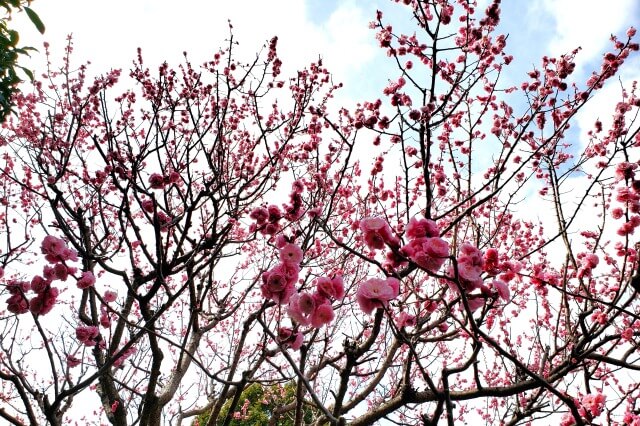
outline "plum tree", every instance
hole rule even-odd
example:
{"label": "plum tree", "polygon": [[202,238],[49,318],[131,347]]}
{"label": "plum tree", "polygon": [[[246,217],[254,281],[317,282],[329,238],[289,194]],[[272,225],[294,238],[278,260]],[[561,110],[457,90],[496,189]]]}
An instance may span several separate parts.
{"label": "plum tree", "polygon": [[[2,136],[1,205],[3,292],[8,296],[0,336],[1,417],[14,424],[65,424],[69,421],[151,425],[206,419],[207,425],[230,424],[246,415],[247,391],[293,386],[294,398],[271,414],[271,425],[286,417],[294,424],[369,425],[387,419],[399,424],[478,423],[516,425],[538,420],[577,425],[600,423],[627,425],[640,423],[637,380],[640,309],[634,272],[640,267],[633,232],[640,223],[640,180],[637,176],[640,140],[636,118],[640,103],[635,83],[623,89],[610,123],[596,121],[586,140],[575,144],[568,134],[579,113],[638,49],[634,28],[618,39],[586,82],[574,77],[576,51],[542,60],[517,87],[500,81],[513,59],[506,51],[506,36],[499,34],[500,0],[481,10],[467,0],[402,1],[414,27],[398,33],[379,11],[370,25],[396,71],[378,99],[362,100],[354,109],[332,105],[338,88],[320,60],[290,77],[283,76],[275,37],[248,63],[236,57],[234,37],[205,64],[148,69],[140,52],[127,80],[115,69],[89,82],[86,66],[71,66],[71,43],[61,69],[16,98],[18,113],[6,123]],[[544,213],[532,214],[530,205],[544,206]]]}

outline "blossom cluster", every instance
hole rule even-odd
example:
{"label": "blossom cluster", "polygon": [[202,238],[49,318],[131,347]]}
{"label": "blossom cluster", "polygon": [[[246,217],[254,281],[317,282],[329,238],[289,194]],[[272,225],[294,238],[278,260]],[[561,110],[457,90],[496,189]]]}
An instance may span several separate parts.
{"label": "blossom cluster", "polygon": [[276,235],[281,228],[280,221],[283,218],[290,221],[296,221],[303,213],[303,206],[302,193],[304,189],[304,185],[301,181],[297,180],[292,183],[292,190],[289,197],[291,203],[284,205],[283,209],[274,204],[269,205],[266,207],[257,207],[252,210],[249,217],[255,221],[249,228],[250,232],[254,232],[258,231],[264,235]]}
{"label": "blossom cluster", "polygon": [[[508,281],[514,278],[516,273],[513,273],[511,264],[504,265],[504,268],[500,265],[497,250],[490,248],[484,253],[476,247],[468,243],[464,243],[460,246],[458,255],[456,259],[455,266],[450,266],[449,273],[451,277],[458,277],[455,283],[448,281],[449,286],[453,291],[458,292],[462,291],[466,295],[469,308],[472,312],[484,306],[485,298],[496,296],[506,301],[510,299],[510,291],[507,283],[504,279],[496,278],[487,285],[481,275],[485,273],[489,276],[495,276],[503,269],[512,273],[500,275]],[[475,290],[480,290],[480,293],[471,294]]]}
{"label": "blossom cluster", "polygon": [[181,178],[180,173],[173,171],[166,175],[163,175],[156,173],[151,174],[149,178],[149,184],[152,189],[164,189],[166,186],[180,182]]}
{"label": "blossom cluster", "polygon": [[263,296],[280,304],[286,304],[295,292],[295,285],[299,277],[300,265],[303,255],[302,250],[296,244],[290,243],[286,243],[280,249],[280,263],[262,274],[262,279],[263,283],[261,289]]}
{"label": "blossom cluster", "polygon": [[640,225],[640,179],[636,179],[636,171],[638,167],[637,163],[623,162],[617,165],[615,173],[616,180],[623,185],[617,188],[616,201],[622,204],[624,207],[616,207],[611,210],[612,217],[617,220],[623,218],[628,219],[621,225],[617,231],[618,235],[622,236],[626,236],[634,233],[635,229]]}
{"label": "blossom cluster", "polygon": [[446,241],[439,237],[439,229],[434,221],[426,219],[419,219],[413,218],[409,221],[405,235],[410,239],[408,244],[402,247],[401,253],[422,268],[431,272],[437,272],[445,262],[449,255],[449,245]]}
{"label": "blossom cluster", "polygon": [[396,298],[399,294],[400,282],[397,278],[390,277],[385,279],[377,278],[372,278],[364,282],[359,286],[356,297],[358,303],[363,312],[370,314],[377,308],[386,308],[389,301]]}
{"label": "blossom cluster", "polygon": [[[398,266],[404,261],[409,261],[428,272],[437,273],[450,256],[449,243],[440,237],[440,229],[434,221],[426,218],[412,218],[407,225],[404,236],[409,241],[400,248],[400,240],[393,232],[390,226],[384,219],[377,217],[366,217],[359,222],[359,227],[363,234],[365,244],[372,250],[383,249],[388,246],[391,250],[387,255],[393,266]],[[508,262],[499,262],[498,250],[491,248],[485,253],[471,244],[464,243],[459,246],[458,256],[448,269],[446,281],[450,289],[457,293],[463,292],[472,311],[482,307],[487,297],[498,297],[508,301],[510,294],[507,282],[514,278],[518,266]],[[377,308],[386,308],[389,301],[398,297],[400,284],[396,277],[383,278],[373,278],[365,281],[359,286],[356,296],[358,304],[365,313],[370,314]],[[398,317],[398,325],[408,326],[416,322],[415,316],[405,313]],[[501,275],[486,285],[484,276],[495,277]]]}
{"label": "blossom cluster", "polygon": [[[77,272],[77,268],[67,265],[67,262],[79,260],[76,251],[68,247],[65,241],[50,234],[43,239],[41,247],[42,253],[49,264],[44,266],[42,275],[36,275],[30,282],[22,281],[10,281],[6,287],[11,295],[7,301],[8,311],[17,314],[23,314],[30,311],[35,315],[45,315],[53,309],[60,291],[51,284],[57,280],[64,281]],[[92,272],[84,271],[77,280],[77,287],[83,290],[94,285],[95,278]],[[26,294],[31,290],[37,295],[29,300]]]}
{"label": "blossom cluster", "polygon": [[315,282],[317,290],[313,293],[305,292],[300,292],[292,296],[288,306],[288,313],[291,319],[304,326],[312,326],[318,328],[330,323],[335,317],[332,305],[332,301],[341,299],[344,295],[343,279],[340,275],[332,278],[324,277],[317,278]]}
{"label": "blossom cluster", "polygon": [[296,244],[288,241],[280,235],[276,240],[279,250],[280,263],[262,274],[261,293],[267,299],[272,300],[281,305],[287,305],[287,313],[296,326],[295,328],[285,327],[280,327],[278,333],[278,341],[283,345],[295,350],[299,349],[303,342],[302,332],[296,331],[298,326],[319,328],[334,321],[335,315],[332,305],[333,301],[342,299],[345,294],[342,276],[320,277],[315,280],[315,291],[311,293],[307,291],[298,291],[296,287],[303,255],[302,249]]}

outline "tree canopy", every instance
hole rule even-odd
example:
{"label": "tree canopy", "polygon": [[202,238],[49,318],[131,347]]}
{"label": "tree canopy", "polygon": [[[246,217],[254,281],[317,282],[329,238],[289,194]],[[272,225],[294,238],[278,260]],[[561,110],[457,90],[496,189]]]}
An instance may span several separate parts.
{"label": "tree canopy", "polygon": [[[87,65],[76,64],[70,43],[60,67],[49,67],[47,79],[13,95],[17,115],[9,117],[0,135],[0,248],[2,305],[0,309],[0,418],[16,425],[84,423],[121,425],[287,423],[298,425],[445,424],[638,424],[640,315],[638,243],[634,233],[640,224],[639,132],[637,83],[616,81],[620,72],[639,51],[635,28],[615,37],[597,67],[586,79],[575,74],[578,49],[553,57],[545,56],[525,74],[504,79],[514,60],[500,31],[501,3],[495,0],[483,9],[466,0],[409,0],[392,4],[411,26],[394,26],[381,11],[372,11],[371,29],[392,70],[378,96],[351,106],[336,104],[340,87],[320,59],[286,76],[275,36],[250,58],[238,57],[235,34],[203,64],[147,66],[140,50],[130,71],[112,70],[90,79]],[[611,84],[621,88],[616,106],[592,120],[582,139],[575,131],[579,115]]]}

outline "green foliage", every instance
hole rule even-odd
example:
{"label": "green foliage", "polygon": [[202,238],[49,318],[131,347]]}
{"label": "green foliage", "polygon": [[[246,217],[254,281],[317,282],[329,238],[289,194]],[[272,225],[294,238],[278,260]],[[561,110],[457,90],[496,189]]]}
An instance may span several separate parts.
{"label": "green foliage", "polygon": [[[289,382],[283,386],[278,384],[267,387],[258,383],[255,383],[249,386],[242,392],[238,405],[234,411],[242,414],[242,419],[234,419],[231,412],[232,419],[229,424],[232,426],[264,426],[268,425],[276,409],[295,401],[296,387],[296,382]],[[294,421],[295,411],[291,410],[281,415],[274,424],[281,426],[294,426]],[[310,424],[318,416],[318,411],[309,407],[304,410],[303,421],[304,424]],[[216,426],[222,426],[229,411],[232,401],[228,400],[224,405],[216,422]],[[210,413],[206,413],[199,416],[194,423],[194,425],[206,425],[209,419]],[[247,400],[248,405],[243,413],[243,406]]]}
{"label": "green foliage", "polygon": [[13,95],[17,92],[17,85],[22,81],[18,74],[19,70],[23,72],[29,79],[33,80],[33,75],[30,70],[18,64],[20,55],[29,55],[29,51],[36,50],[31,47],[19,47],[19,33],[8,26],[13,11],[24,11],[41,34],[45,31],[45,27],[38,15],[28,6],[32,0],[0,0],[0,7],[5,8],[5,16],[0,18],[0,122],[3,122],[12,111],[13,106],[12,99]]}

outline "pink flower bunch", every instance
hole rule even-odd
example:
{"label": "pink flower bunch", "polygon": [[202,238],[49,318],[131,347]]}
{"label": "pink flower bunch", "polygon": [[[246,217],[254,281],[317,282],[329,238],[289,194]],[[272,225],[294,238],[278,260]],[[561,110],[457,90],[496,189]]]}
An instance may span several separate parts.
{"label": "pink flower bunch", "polygon": [[51,281],[45,279],[39,276],[35,276],[31,283],[31,289],[38,294],[30,301],[29,306],[30,311],[35,315],[44,315],[50,312],[53,309],[60,291],[56,288],[51,286]]}
{"label": "pink flower bunch", "polygon": [[[485,264],[483,252],[471,244],[465,243],[460,246],[459,253],[456,262],[456,268],[452,265],[449,269],[449,274],[452,278],[456,278],[466,297],[467,303],[471,311],[475,311],[484,305],[485,297],[489,296],[493,294],[492,289],[484,285],[481,275],[483,273]],[[507,300],[509,296],[509,289],[503,281],[494,281],[493,285],[493,291],[501,297]],[[447,281],[448,286],[455,292],[459,292],[459,286],[450,281]],[[471,294],[471,292],[478,289],[481,289],[481,294]]]}
{"label": "pink flower bunch", "polygon": [[410,259],[419,266],[427,271],[436,272],[442,267],[449,255],[449,244],[444,240],[438,237],[420,237],[412,240],[406,245],[401,248],[401,253]]}
{"label": "pink flower bunch", "polygon": [[7,310],[15,314],[22,314],[29,311],[29,302],[25,294],[30,290],[30,285],[28,282],[18,281],[11,281],[6,286],[7,291],[12,295],[7,300]]}
{"label": "pink flower bunch", "polygon": [[296,245],[292,243],[287,243],[280,250],[280,257],[282,262],[262,274],[262,279],[263,283],[261,289],[263,296],[276,302],[282,304],[288,303],[291,297],[295,292],[295,285],[298,279],[300,268],[299,264],[302,260],[302,250]]}
{"label": "pink flower bunch", "polygon": [[160,174],[156,173],[151,174],[149,178],[149,184],[152,189],[164,189],[164,187],[168,185],[177,183],[180,181],[181,177],[179,173],[174,171],[164,176]]}
{"label": "pink flower bunch", "polygon": [[71,368],[73,368],[81,364],[82,360],[78,358],[73,355],[67,355],[66,359],[68,367]]}
{"label": "pink flower bunch", "polygon": [[310,325],[314,327],[319,328],[333,321],[335,314],[332,305],[332,300],[341,299],[344,295],[343,279],[340,275],[333,278],[321,277],[316,280],[316,291],[313,295],[306,292],[301,292],[292,296],[288,308],[288,315],[295,321],[304,326]]}
{"label": "pink flower bunch", "polygon": [[99,329],[95,326],[78,326],[76,329],[76,337],[80,342],[86,346],[93,346],[97,343],[97,339],[99,335]]}
{"label": "pink flower bunch", "polygon": [[400,312],[397,317],[396,320],[396,324],[398,328],[407,327],[415,327],[417,323],[417,320],[415,316],[406,312]]}
{"label": "pink flower bunch", "polygon": [[470,292],[481,287],[483,282],[481,276],[483,270],[484,262],[483,253],[478,249],[470,244],[465,243],[460,246],[460,250],[457,259],[457,270],[460,284],[466,292]]}
{"label": "pink flower bunch", "polygon": [[42,253],[45,254],[45,259],[51,263],[55,263],[69,261],[77,261],[77,252],[67,247],[65,241],[54,236],[48,235],[43,239],[41,247]]}
{"label": "pink flower bunch", "polygon": [[291,243],[285,243],[280,249],[279,257],[282,262],[289,263],[300,264],[303,258],[303,253],[301,249],[297,244]]}
{"label": "pink flower bunch", "polygon": [[439,236],[439,229],[435,221],[428,219],[418,219],[414,217],[409,222],[407,226],[405,234],[409,239],[422,238],[430,238]]}
{"label": "pink flower bunch", "polygon": [[130,347],[124,351],[114,360],[113,365],[114,368],[118,368],[123,364],[125,360],[131,356],[136,352],[136,347],[132,346]]}
{"label": "pink flower bunch", "polygon": [[285,327],[280,327],[278,331],[278,342],[284,347],[289,347],[294,350],[299,350],[302,345],[304,341],[304,335],[300,332],[295,332],[291,328]]}
{"label": "pink flower bunch", "polygon": [[304,326],[307,326],[311,324],[311,317],[316,309],[316,301],[313,296],[307,292],[300,292],[291,296],[288,307],[288,313],[291,319]]}
{"label": "pink flower bunch", "polygon": [[339,300],[343,298],[345,294],[343,279],[342,275],[338,275],[330,279],[331,278],[326,277],[321,277],[316,280],[316,290],[319,295],[327,299]]}
{"label": "pink flower bunch", "polygon": [[371,314],[375,308],[387,307],[389,301],[395,298],[399,295],[399,288],[400,282],[397,278],[390,277],[385,279],[377,278],[372,278],[362,283],[357,290],[356,297],[358,303],[361,309],[367,314]]}
{"label": "pink flower bunch", "polygon": [[111,316],[108,310],[106,305],[101,305],[100,311],[100,315],[99,319],[100,325],[104,328],[109,328],[111,324]]}
{"label": "pink flower bunch", "polygon": [[108,303],[114,302],[117,298],[117,293],[113,291],[109,290],[106,290],[103,296],[104,301]]}
{"label": "pink flower bunch", "polygon": [[[52,282],[56,280],[66,281],[69,276],[76,273],[77,268],[67,265],[65,261],[74,261],[78,259],[76,251],[68,248],[64,240],[48,234],[42,241],[41,248],[46,260],[53,265],[43,266],[43,276],[36,275],[30,283],[20,283],[20,285],[7,285],[11,296],[7,301],[9,311],[18,314],[23,314],[29,310],[35,315],[44,315],[51,311],[56,302],[59,292],[57,288],[51,286]],[[95,278],[91,272],[84,272],[77,281],[78,288],[87,288],[95,283]],[[26,294],[30,290],[37,294],[32,300],[27,299]]]}
{"label": "pink flower bunch", "polygon": [[249,230],[252,232],[259,231],[264,235],[275,235],[280,229],[279,221],[283,216],[278,206],[274,205],[269,205],[267,208],[263,207],[258,207],[252,210],[249,216],[256,222],[250,226]]}
{"label": "pink flower bunch", "polygon": [[[599,392],[595,394],[588,394],[582,397],[581,402],[582,406],[591,416],[584,416],[594,418],[599,416],[603,411],[606,400],[605,396]],[[580,413],[583,415],[585,413]]]}
{"label": "pink flower bunch", "polygon": [[45,265],[43,269],[43,274],[44,278],[50,281],[58,280],[62,281],[66,281],[70,274],[73,274],[78,270],[74,267],[67,266],[63,263],[57,263],[53,266]]}
{"label": "pink flower bunch", "polygon": [[499,254],[497,249],[493,248],[490,248],[485,251],[484,256],[484,263],[483,270],[491,276],[497,275],[500,271]]}
{"label": "pink flower bunch", "polygon": [[497,279],[490,284],[499,297],[506,301],[508,301],[510,297],[510,290],[508,286],[508,284],[501,280]]}
{"label": "pink flower bunch", "polygon": [[625,161],[620,163],[616,166],[615,175],[618,181],[625,180],[633,180],[635,177],[635,171],[639,165],[635,163],[630,163]]}
{"label": "pink flower bunch", "polygon": [[76,284],[79,289],[85,289],[90,287],[94,285],[96,281],[94,274],[90,271],[85,271],[77,281]]}
{"label": "pink flower bunch", "polygon": [[262,294],[265,298],[273,300],[278,303],[283,304],[288,302],[290,298],[295,292],[295,284],[298,280],[299,268],[297,264],[284,262],[277,265],[270,270],[262,274],[262,279],[263,283],[261,287]]}
{"label": "pink flower bunch", "polygon": [[302,212],[303,200],[301,195],[304,189],[304,186],[302,182],[297,180],[292,183],[292,191],[290,194],[290,204],[285,206],[285,218],[290,221],[295,221],[301,216]]}
{"label": "pink flower bunch", "polygon": [[587,277],[591,277],[592,271],[599,263],[599,259],[597,255],[593,253],[582,253],[578,255],[580,262],[580,268],[578,269],[577,276],[579,278]]}
{"label": "pink flower bunch", "polygon": [[[630,186],[625,186],[617,188],[616,201],[624,204],[625,209],[618,207],[611,210],[611,214],[614,219],[624,218],[625,214],[629,214],[628,221],[621,225],[617,232],[618,235],[622,236],[626,236],[634,233],[636,228],[640,226],[640,195],[640,180],[633,180]],[[633,176],[634,168],[628,167],[618,173]]]}
{"label": "pink flower bunch", "polygon": [[360,220],[359,227],[363,233],[365,242],[369,248],[373,250],[378,249],[383,249],[387,245],[394,247],[399,246],[400,241],[398,237],[394,234],[389,225],[384,219],[377,217],[367,217]]}

